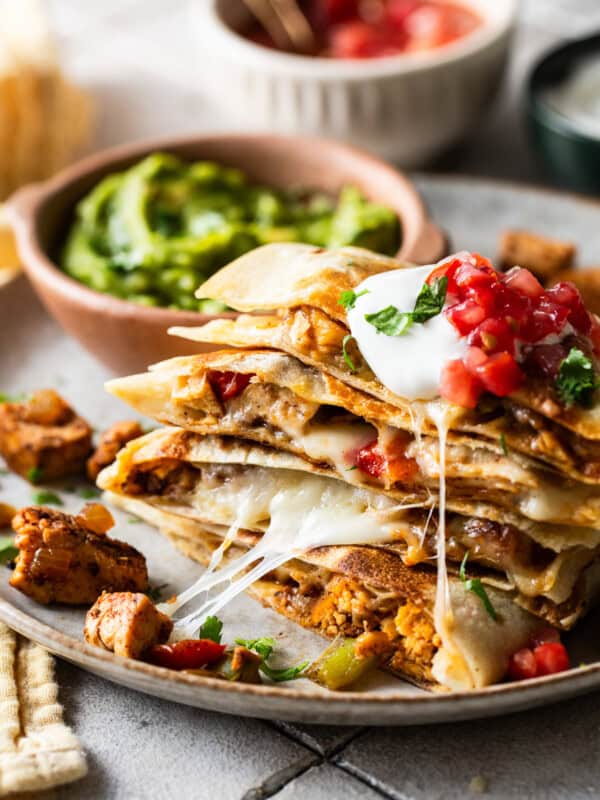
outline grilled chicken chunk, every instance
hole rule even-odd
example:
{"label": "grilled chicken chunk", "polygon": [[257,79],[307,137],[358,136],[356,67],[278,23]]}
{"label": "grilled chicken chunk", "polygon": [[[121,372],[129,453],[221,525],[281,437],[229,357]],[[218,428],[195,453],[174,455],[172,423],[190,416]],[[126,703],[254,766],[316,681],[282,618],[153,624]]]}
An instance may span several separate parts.
{"label": "grilled chicken chunk", "polygon": [[139,422],[126,420],[116,423],[101,434],[96,450],[87,461],[87,474],[90,480],[95,483],[98,475],[103,468],[113,463],[118,452],[130,441],[143,435],[144,431]]}
{"label": "grilled chicken chunk", "polygon": [[14,572],[10,580],[12,586],[42,604],[57,602],[75,605],[92,604],[104,590],[122,590],[145,591],[148,585],[145,557],[131,546],[123,542],[109,538],[106,533],[114,524],[112,516],[102,505],[93,503],[87,505],[77,517],[44,507],[29,507],[21,510],[12,521],[16,533],[15,544],[19,551]]}
{"label": "grilled chicken chunk", "polygon": [[157,644],[161,644],[167,641],[174,624],[166,615],[159,611],[145,594],[128,592],[103,593],[87,613],[84,628],[84,637],[87,642],[113,652],[121,656],[137,659],[147,650]]}
{"label": "grilled chicken chunk", "polygon": [[83,474],[86,460],[92,448],[92,429],[53,389],[36,391],[25,403],[0,403],[0,452],[10,469],[34,483],[43,480],[49,480],[69,475]]}

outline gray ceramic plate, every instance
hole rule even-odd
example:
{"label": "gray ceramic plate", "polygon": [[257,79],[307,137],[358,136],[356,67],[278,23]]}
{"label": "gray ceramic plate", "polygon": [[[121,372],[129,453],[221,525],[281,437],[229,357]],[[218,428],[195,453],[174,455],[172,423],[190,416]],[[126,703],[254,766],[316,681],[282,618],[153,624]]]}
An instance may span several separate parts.
{"label": "gray ceramic plate", "polygon": [[[412,724],[490,716],[553,702],[600,686],[600,616],[587,618],[569,638],[568,645],[576,668],[558,676],[517,684],[506,684],[467,694],[429,694],[382,674],[376,676],[358,692],[331,694],[304,680],[281,686],[244,686],[168,672],[138,662],[126,661],[82,643],[83,611],[40,607],[8,586],[9,570],[0,570],[0,619],[60,656],[117,683],[178,702],[241,715],[330,724]],[[505,227],[524,227],[578,242],[581,263],[600,265],[599,206],[567,196],[478,181],[422,178],[419,182],[436,220],[448,230],[455,249],[468,248],[494,256],[498,234]],[[71,340],[65,337],[41,309],[24,281],[17,281],[0,295],[0,391],[27,391],[40,386],[55,386],[98,428],[130,414],[123,406],[103,393],[102,384],[107,375]],[[224,613],[226,640],[239,636],[273,635],[278,639],[282,662],[288,663],[317,655],[324,643],[313,634],[301,630],[247,598],[241,598]],[[152,583],[165,585],[166,596],[188,585],[198,568],[149,527],[118,514],[116,535],[139,547],[147,556]],[[0,476],[0,498],[16,505],[32,502],[31,487],[11,475]],[[78,509],[82,503],[74,485],[56,487],[67,509]]]}

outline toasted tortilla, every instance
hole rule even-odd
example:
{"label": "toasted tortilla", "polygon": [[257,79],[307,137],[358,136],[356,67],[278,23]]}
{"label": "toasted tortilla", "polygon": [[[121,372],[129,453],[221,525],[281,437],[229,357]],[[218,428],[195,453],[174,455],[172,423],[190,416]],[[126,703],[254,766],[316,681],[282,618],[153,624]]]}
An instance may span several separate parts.
{"label": "toasted tortilla", "polygon": [[[263,312],[267,311],[290,312],[286,317],[287,335],[263,336],[260,341],[236,338],[236,346],[276,346],[311,363],[316,363],[349,384],[404,409],[412,405],[383,387],[365,363],[361,362],[356,373],[350,373],[342,357],[341,343],[348,330],[345,308],[338,303],[342,292],[355,288],[366,276],[408,265],[359,250],[345,249],[330,252],[305,245],[285,244],[270,244],[250,252],[218,272],[199,288],[197,295],[222,301],[239,311]],[[600,403],[589,410],[578,406],[565,407],[548,395],[548,390],[531,380],[511,397],[514,402],[576,433],[584,439],[600,441]],[[476,413],[456,409],[454,427],[478,424]],[[174,333],[198,340],[197,331],[175,328]],[[220,327],[224,333],[235,327],[234,323]],[[212,338],[217,331],[214,327],[205,333]],[[231,339],[225,337],[219,343],[229,343]],[[600,464],[595,479],[600,481]],[[267,328],[263,327],[262,333],[267,334]]]}
{"label": "toasted tortilla", "polygon": [[[418,472],[407,480],[391,482],[370,476],[354,466],[345,454],[355,452],[372,440],[391,440],[412,421],[396,407],[364,393],[288,355],[264,350],[224,351],[174,359],[155,365],[148,373],[109,381],[107,389],[142,413],[164,423],[199,433],[241,437],[294,453],[353,485],[384,489],[399,501],[429,504],[439,485],[439,441],[434,435],[411,435],[403,447],[408,462]],[[466,434],[450,433],[446,450],[446,481],[448,509],[502,520],[501,508],[540,522],[600,528],[600,495],[595,487],[567,482],[532,459],[515,454],[505,455],[497,444]],[[233,400],[221,402],[212,389],[209,378],[213,371],[254,376],[248,386]],[[330,413],[332,406],[353,416],[343,420]]]}
{"label": "toasted tortilla", "polygon": [[[487,591],[498,614],[498,622],[491,621],[478,597],[466,591],[460,580],[450,577],[450,593],[454,617],[451,642],[441,642],[432,625],[436,582],[435,572],[427,568],[407,568],[397,555],[375,548],[356,546],[331,546],[312,551],[301,560],[295,559],[252,585],[249,593],[258,600],[301,625],[331,638],[339,634],[355,636],[365,627],[375,630],[383,625],[388,632],[395,618],[402,633],[396,632],[388,668],[393,672],[423,686],[456,689],[476,689],[496,682],[504,676],[510,655],[524,645],[541,622],[514,603],[511,594],[491,587]],[[112,495],[113,502],[157,527],[190,557],[206,564],[226,532],[225,528],[197,523],[157,508],[140,499]],[[337,600],[341,591],[349,592],[364,606],[366,596],[376,606],[382,602],[386,610],[383,619],[369,609],[349,616],[335,609],[344,606]],[[405,605],[411,612],[399,616],[398,612]],[[329,625],[334,613],[338,615],[338,624]],[[308,588],[302,592],[303,579]],[[354,617],[364,617],[357,623]]]}
{"label": "toasted tortilla", "polygon": [[[153,432],[132,442],[120,452],[116,462],[102,472],[97,482],[101,488],[118,495],[142,499],[156,508],[207,524],[238,527],[260,535],[268,529],[271,499],[282,490],[306,491],[306,498],[325,497],[330,488],[340,506],[369,508],[382,524],[369,534],[372,546],[398,554],[408,563],[428,563],[435,556],[437,521],[427,510],[402,506],[384,493],[349,485],[299,457],[239,440],[197,435],[175,429],[166,429]],[[569,601],[582,573],[600,552],[600,535],[595,530],[538,524],[507,513],[501,524],[458,514],[448,514],[446,521],[447,555],[449,562],[459,563],[466,549],[472,549],[471,562],[488,570],[484,579],[496,587],[518,590],[519,596],[533,598],[541,596],[555,606]],[[344,544],[344,536],[357,536],[342,530],[333,535]],[[336,528],[335,512],[329,524]],[[545,612],[550,614],[554,606],[547,606]],[[240,511],[245,502],[249,510]],[[295,531],[290,528],[290,543]]]}

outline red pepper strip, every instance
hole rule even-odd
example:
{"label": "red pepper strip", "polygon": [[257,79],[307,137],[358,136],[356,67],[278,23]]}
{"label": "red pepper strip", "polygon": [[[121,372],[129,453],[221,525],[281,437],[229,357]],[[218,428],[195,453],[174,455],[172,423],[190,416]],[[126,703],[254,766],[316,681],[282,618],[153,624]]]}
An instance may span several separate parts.
{"label": "red pepper strip", "polygon": [[208,639],[201,639],[193,640],[189,639],[170,644],[156,645],[147,652],[146,657],[149,662],[158,666],[176,670],[195,669],[216,662],[222,657],[226,647]]}

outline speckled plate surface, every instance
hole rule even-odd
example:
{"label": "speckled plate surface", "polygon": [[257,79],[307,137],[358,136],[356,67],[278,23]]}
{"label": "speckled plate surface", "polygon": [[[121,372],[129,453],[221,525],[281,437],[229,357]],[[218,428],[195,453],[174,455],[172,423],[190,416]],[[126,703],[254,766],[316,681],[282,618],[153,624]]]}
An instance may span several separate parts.
{"label": "speckled plate surface", "polygon": [[[173,701],[239,715],[329,724],[413,724],[490,716],[546,704],[600,687],[600,614],[590,616],[566,639],[575,668],[557,676],[516,684],[506,684],[471,693],[429,694],[379,672],[357,692],[329,693],[304,680],[282,685],[247,686],[170,672],[138,662],[126,661],[82,642],[83,610],[39,607],[8,586],[9,569],[0,569],[0,618],[16,630],[48,648],[52,652],[114,682]],[[454,249],[469,248],[494,257],[499,233],[506,227],[527,228],[578,242],[581,264],[600,264],[600,239],[598,232],[600,205],[559,194],[479,181],[425,177],[417,179],[435,218],[450,234]],[[8,393],[54,385],[97,428],[131,415],[124,406],[103,392],[102,385],[108,374],[57,328],[38,304],[24,280],[18,280],[0,294],[0,391]],[[313,657],[323,648],[323,641],[243,596],[223,613],[226,640],[264,635],[276,636],[282,665]],[[164,586],[165,597],[189,584],[199,569],[152,529],[126,515],[116,512],[117,526],[113,534],[136,545],[146,555],[152,584]],[[17,506],[32,502],[32,488],[13,475],[1,474],[0,499]],[[77,510],[83,503],[75,481],[53,486],[67,510]]]}

